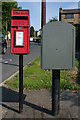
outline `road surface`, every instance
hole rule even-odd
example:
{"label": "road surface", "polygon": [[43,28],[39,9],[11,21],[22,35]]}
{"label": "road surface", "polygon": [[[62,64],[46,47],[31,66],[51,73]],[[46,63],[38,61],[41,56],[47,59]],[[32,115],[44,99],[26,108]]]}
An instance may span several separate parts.
{"label": "road surface", "polygon": [[[19,55],[15,55],[10,53],[10,47],[8,47],[7,50],[6,54],[3,54],[2,57],[2,61],[0,58],[0,63],[2,63],[2,82],[9,78],[9,77],[19,70]],[[40,43],[30,43],[30,54],[26,55],[23,56],[23,66],[27,65],[29,62],[33,61],[36,57],[40,55]]]}

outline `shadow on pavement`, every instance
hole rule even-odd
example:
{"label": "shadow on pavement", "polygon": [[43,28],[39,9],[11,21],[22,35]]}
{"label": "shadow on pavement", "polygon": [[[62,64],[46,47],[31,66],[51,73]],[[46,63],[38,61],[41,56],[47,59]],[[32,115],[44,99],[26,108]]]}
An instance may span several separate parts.
{"label": "shadow on pavement", "polygon": [[[15,103],[19,103],[19,92],[15,91],[12,90],[5,87],[2,87],[2,104],[0,104],[1,105],[6,108],[8,109],[16,112],[19,113],[19,111],[14,108],[16,107],[15,104]],[[70,106],[70,107],[75,106],[79,107],[78,106],[78,100],[77,102],[78,98],[78,92],[77,95],[74,91],[73,95],[71,91],[66,91],[61,93],[61,97],[60,97],[62,102],[63,100],[64,102],[68,101],[72,102]],[[34,104],[33,102],[32,104],[33,100],[32,97],[30,102],[25,101],[26,96],[27,95],[23,94],[23,98],[24,102],[23,104],[24,104],[31,107],[31,108],[35,109],[39,111],[41,111],[50,115],[52,115],[52,111],[47,109]],[[44,101],[41,101],[41,105],[42,103]],[[36,102],[36,97],[35,100]],[[64,107],[65,109],[65,104]],[[1,86],[0,88],[1,90]],[[27,97],[29,97],[28,95]],[[12,106],[13,104],[14,106]],[[9,104],[10,103],[12,104]]]}
{"label": "shadow on pavement", "polygon": [[[10,89],[3,87],[1,88],[0,86],[0,89],[2,89],[2,104],[0,104],[1,105],[6,108],[19,113],[19,111],[13,108],[12,108],[9,106],[3,103],[5,103],[12,102],[14,105],[14,101],[15,103],[19,103],[19,92],[14,91]],[[23,94],[23,101],[25,99],[26,95]]]}
{"label": "shadow on pavement", "polygon": [[[19,93],[10,89],[3,87],[2,88],[2,102],[19,102]],[[27,95],[23,95],[24,100],[26,96]]]}
{"label": "shadow on pavement", "polygon": [[32,108],[33,108],[42,112],[46,113],[50,115],[53,115],[51,110],[46,109],[46,108],[41,107],[32,103],[24,101],[24,104],[31,107]]}
{"label": "shadow on pavement", "polygon": [[19,113],[19,111],[15,109],[10,107],[5,104],[1,103],[3,104],[0,103],[0,105],[1,105],[9,110],[11,110],[15,112]]}
{"label": "shadow on pavement", "polygon": [[64,102],[69,101],[73,102],[71,103],[73,104],[70,104],[70,107],[76,106],[79,107],[78,101],[79,103],[78,98],[79,100],[78,91],[73,91],[75,92],[70,91],[66,91],[62,92],[64,91],[61,92],[60,101],[66,101]]}
{"label": "shadow on pavement", "polygon": [[[4,103],[13,102],[13,105],[15,101],[15,103],[19,103],[19,92],[14,91],[10,89],[3,87],[2,88],[2,105],[0,102],[0,106],[1,105],[6,108],[15,112],[19,113],[19,111],[13,108],[9,105],[4,104]],[[23,99],[24,103],[22,103],[28,106],[30,106],[30,107],[35,109],[46,113],[52,115],[52,111],[49,110],[36,105],[29,102],[24,101],[26,96],[26,95],[23,94]],[[1,86],[0,88],[1,90]]]}

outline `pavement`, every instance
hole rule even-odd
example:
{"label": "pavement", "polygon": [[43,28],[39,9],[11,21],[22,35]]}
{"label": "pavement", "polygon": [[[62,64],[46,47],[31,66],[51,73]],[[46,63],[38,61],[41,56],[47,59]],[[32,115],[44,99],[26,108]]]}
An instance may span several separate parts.
{"label": "pavement", "polygon": [[45,89],[29,91],[25,90],[24,93],[23,98],[24,96],[23,112],[21,113],[19,113],[19,93],[20,92],[16,91],[6,88],[8,87],[3,85],[2,90],[2,117],[3,119],[1,120],[6,120],[6,118],[10,118],[10,120],[13,118],[19,118],[17,119],[23,118],[27,119],[31,118],[34,119],[38,118],[43,119],[47,119],[47,118],[51,119],[55,118],[56,120],[60,120],[58,119],[63,118],[65,120],[67,118],[69,118],[71,120],[77,120],[79,117],[79,111],[80,107],[79,100],[79,95],[78,91],[68,91],[70,90],[65,91],[61,91],[60,96],[60,111],[58,115],[57,116],[53,116],[52,113],[51,109],[52,104],[51,93],[52,95],[51,91],[49,91]]}

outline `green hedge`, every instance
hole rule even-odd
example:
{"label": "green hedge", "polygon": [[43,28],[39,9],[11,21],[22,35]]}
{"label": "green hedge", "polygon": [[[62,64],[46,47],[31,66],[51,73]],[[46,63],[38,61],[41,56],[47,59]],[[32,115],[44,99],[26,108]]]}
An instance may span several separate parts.
{"label": "green hedge", "polygon": [[79,52],[80,48],[80,24],[74,24],[74,25],[76,28],[76,50],[78,50]]}

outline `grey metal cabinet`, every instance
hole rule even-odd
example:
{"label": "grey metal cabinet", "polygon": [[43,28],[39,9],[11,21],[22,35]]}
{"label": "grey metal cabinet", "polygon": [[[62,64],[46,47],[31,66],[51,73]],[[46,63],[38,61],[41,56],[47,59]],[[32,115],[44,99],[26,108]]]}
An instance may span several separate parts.
{"label": "grey metal cabinet", "polygon": [[42,69],[70,69],[75,68],[75,27],[72,25],[71,24],[60,21],[58,23],[58,21],[56,22],[52,22],[47,24],[43,27],[42,34],[41,49],[41,65]]}

